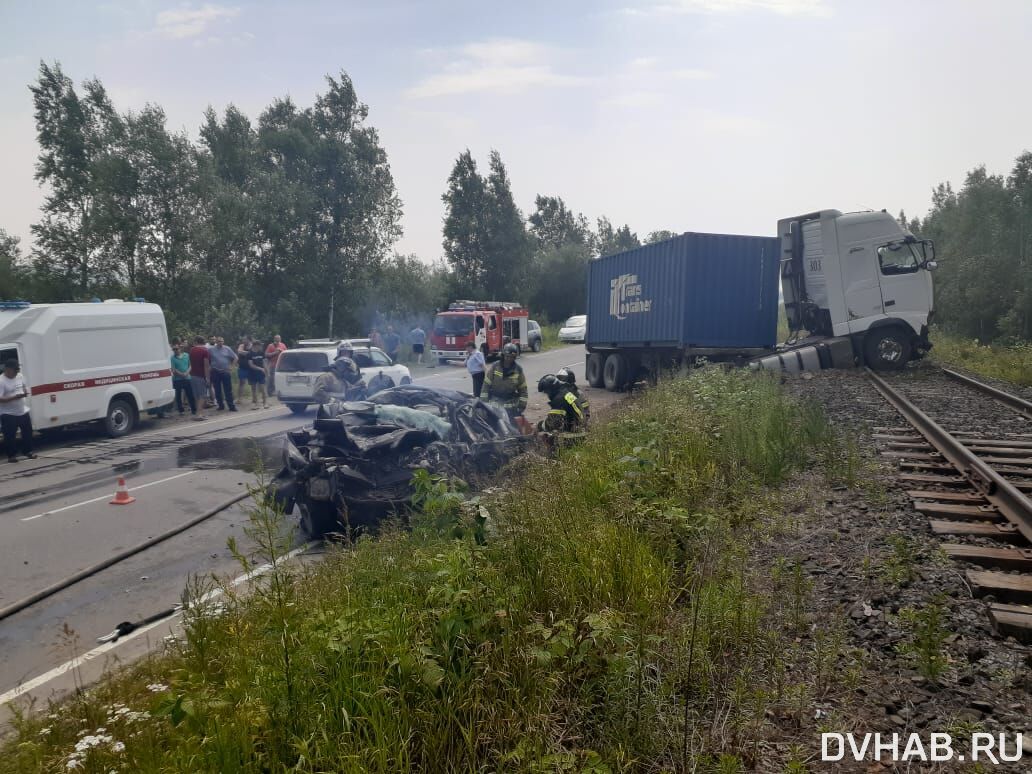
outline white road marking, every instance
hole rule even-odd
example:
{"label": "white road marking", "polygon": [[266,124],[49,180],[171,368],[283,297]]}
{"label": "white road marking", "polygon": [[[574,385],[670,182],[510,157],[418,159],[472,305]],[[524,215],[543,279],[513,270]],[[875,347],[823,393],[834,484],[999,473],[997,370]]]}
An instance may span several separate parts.
{"label": "white road marking", "polygon": [[[21,521],[26,522],[31,521],[46,516],[57,514],[80,506],[97,502],[108,499],[111,495],[105,495],[38,514],[20,519]],[[190,470],[170,477],[138,485],[133,487],[132,491],[138,490],[184,477],[197,472],[196,470]]]}
{"label": "white road marking", "polygon": [[[115,641],[103,644],[30,680],[7,692],[0,695],[0,705],[6,704],[22,695],[37,688],[74,669],[157,627],[164,625],[181,616],[181,610],[166,618],[141,627]],[[239,576],[231,582],[231,586],[237,586],[272,569],[273,564],[263,564],[249,572]],[[312,544],[306,544],[284,555],[279,561],[286,561],[309,549]],[[195,605],[204,604],[222,593],[220,589],[215,589],[195,601]]]}

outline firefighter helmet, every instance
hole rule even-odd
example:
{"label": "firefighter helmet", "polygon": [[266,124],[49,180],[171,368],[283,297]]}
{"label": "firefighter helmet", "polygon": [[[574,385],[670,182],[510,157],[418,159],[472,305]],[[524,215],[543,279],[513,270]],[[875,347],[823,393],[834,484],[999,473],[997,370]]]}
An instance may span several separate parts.
{"label": "firefighter helmet", "polygon": [[576,384],[576,380],[574,372],[565,366],[557,371],[555,375],[557,379],[572,386]]}
{"label": "firefighter helmet", "polygon": [[506,356],[510,355],[516,358],[519,354],[519,350],[515,344],[511,343],[506,343],[502,348],[500,353],[503,358]]}
{"label": "firefighter helmet", "polygon": [[552,374],[546,374],[538,381],[538,392],[548,393],[550,395],[561,387],[562,383],[556,375]]}

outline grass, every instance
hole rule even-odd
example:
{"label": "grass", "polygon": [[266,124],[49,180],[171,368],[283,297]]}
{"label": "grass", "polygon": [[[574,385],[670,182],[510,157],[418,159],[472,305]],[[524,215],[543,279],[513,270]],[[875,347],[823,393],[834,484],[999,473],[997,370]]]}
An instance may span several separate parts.
{"label": "grass", "polygon": [[976,374],[1005,381],[1024,386],[1032,386],[1032,343],[1028,342],[1014,344],[1009,346],[1001,345],[982,344],[976,340],[950,335],[939,330],[933,330],[932,336],[933,348],[931,352],[932,359],[941,365],[961,368]]}
{"label": "grass", "polygon": [[[31,771],[147,772],[320,771],[367,772],[430,771],[606,772],[651,770],[742,771],[782,754],[791,770],[802,770],[792,748],[774,749],[769,740],[813,725],[815,702],[827,698],[851,663],[835,627],[810,620],[810,587],[798,564],[754,561],[754,552],[806,499],[795,473],[833,455],[834,437],[817,417],[790,400],[770,375],[704,369],[642,395],[558,462],[529,457],[510,467],[510,492],[472,500],[454,483],[422,473],[409,529],[387,525],[378,537],[332,549],[322,562],[290,564],[279,561],[289,544],[280,515],[259,496],[252,511],[249,535],[259,549],[252,555],[237,554],[242,565],[274,564],[247,595],[223,587],[219,609],[194,604],[185,619],[186,637],[159,655],[107,679],[63,704],[17,718],[15,737],[0,750],[0,772]],[[188,596],[196,600],[216,582],[196,583]]]}
{"label": "grass", "polygon": [[548,350],[566,345],[558,341],[558,333],[562,326],[560,323],[553,324],[541,324],[542,340],[542,350]]}

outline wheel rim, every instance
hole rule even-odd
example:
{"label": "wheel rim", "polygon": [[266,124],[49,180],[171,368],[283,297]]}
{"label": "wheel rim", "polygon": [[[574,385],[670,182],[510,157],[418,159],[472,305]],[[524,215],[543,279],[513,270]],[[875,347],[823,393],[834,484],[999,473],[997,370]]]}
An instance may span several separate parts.
{"label": "wheel rim", "polygon": [[110,416],[110,422],[113,430],[119,432],[126,430],[128,427],[130,419],[128,411],[123,408],[119,407],[113,410]]}
{"label": "wheel rim", "polygon": [[893,363],[897,362],[901,359],[903,351],[903,345],[892,337],[881,340],[878,345],[878,352],[880,359],[886,362]]}

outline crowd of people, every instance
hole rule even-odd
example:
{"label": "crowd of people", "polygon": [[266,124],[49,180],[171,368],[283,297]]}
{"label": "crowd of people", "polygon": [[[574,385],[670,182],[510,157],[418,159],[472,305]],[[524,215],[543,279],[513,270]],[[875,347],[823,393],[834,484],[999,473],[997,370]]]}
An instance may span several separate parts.
{"label": "crowd of people", "polygon": [[[276,366],[280,356],[287,348],[277,333],[268,344],[246,336],[239,340],[235,349],[227,345],[222,336],[196,336],[192,342],[176,338],[171,341],[172,354],[170,359],[175,399],[175,409],[183,416],[188,408],[195,419],[204,420],[208,409],[238,411],[237,400],[246,401],[245,393],[249,387],[252,409],[267,408],[269,396],[275,394],[274,381]],[[234,394],[233,381],[234,367],[237,375],[237,388]]]}

